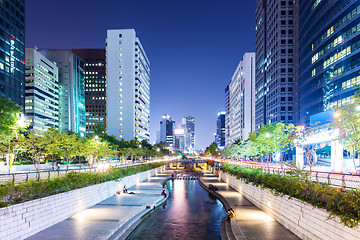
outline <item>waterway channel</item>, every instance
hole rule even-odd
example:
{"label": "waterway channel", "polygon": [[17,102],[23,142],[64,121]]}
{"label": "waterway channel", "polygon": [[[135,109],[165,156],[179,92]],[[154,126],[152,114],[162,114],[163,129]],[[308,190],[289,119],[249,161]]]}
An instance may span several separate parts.
{"label": "waterway channel", "polygon": [[226,215],[225,210],[220,201],[216,199],[201,187],[197,180],[169,180],[166,184],[170,194],[166,204],[158,208],[145,219],[133,232],[127,239],[168,239],[208,239],[206,240],[220,239],[220,227],[221,221]]}

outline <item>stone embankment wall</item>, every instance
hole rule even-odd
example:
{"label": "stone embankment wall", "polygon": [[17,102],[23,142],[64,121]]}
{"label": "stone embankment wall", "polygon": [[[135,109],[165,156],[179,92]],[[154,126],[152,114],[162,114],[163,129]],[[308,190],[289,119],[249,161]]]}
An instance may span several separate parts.
{"label": "stone embankment wall", "polygon": [[282,197],[273,195],[270,190],[257,187],[250,183],[248,184],[226,173],[220,172],[220,176],[223,181],[227,183],[233,188],[238,191],[251,202],[260,209],[264,211],[295,234],[302,239],[316,239],[351,240],[360,239],[360,227],[348,228],[341,223],[339,219],[328,219],[329,213],[325,210],[313,207],[311,204],[305,203],[297,199],[286,196]]}
{"label": "stone embankment wall", "polygon": [[159,168],[155,169],[129,176],[123,178],[118,181],[111,181],[83,188],[39,199],[18,204],[7,207],[0,208],[0,239],[24,239],[63,220],[108,198],[114,195],[118,189],[122,191],[124,185],[130,187],[140,182],[147,180],[150,176],[154,176],[164,170],[164,166]]}

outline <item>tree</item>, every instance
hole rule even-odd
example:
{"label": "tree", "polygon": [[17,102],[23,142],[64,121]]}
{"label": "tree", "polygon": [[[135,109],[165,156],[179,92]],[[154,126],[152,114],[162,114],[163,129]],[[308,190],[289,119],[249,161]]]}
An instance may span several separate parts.
{"label": "tree", "polygon": [[339,130],[339,140],[342,140],[344,145],[345,150],[350,151],[352,154],[353,163],[356,170],[357,165],[355,161],[355,157],[356,153],[360,151],[360,113],[359,109],[360,103],[359,98],[355,98],[355,102],[346,105],[337,109],[335,120],[332,125],[334,128]]}
{"label": "tree", "polygon": [[216,142],[212,142],[205,150],[205,154],[213,156],[218,156],[219,154],[219,152],[218,147]]}
{"label": "tree", "polygon": [[0,135],[4,137],[4,136],[8,136],[13,135],[16,130],[16,124],[20,114],[21,114],[21,107],[17,104],[11,100],[0,94]]}
{"label": "tree", "polygon": [[85,143],[84,139],[80,137],[81,136],[77,134],[70,131],[64,131],[60,133],[59,138],[59,144],[60,154],[66,159],[67,165],[67,171],[71,162],[75,157],[80,155],[82,152],[82,147],[83,149]]}
{"label": "tree", "polygon": [[17,138],[18,143],[24,150],[28,158],[30,158],[33,163],[37,173],[38,173],[41,160],[44,156],[46,153],[46,145],[47,143],[45,137],[37,130],[32,130],[31,132],[25,135],[19,135],[18,140]]}

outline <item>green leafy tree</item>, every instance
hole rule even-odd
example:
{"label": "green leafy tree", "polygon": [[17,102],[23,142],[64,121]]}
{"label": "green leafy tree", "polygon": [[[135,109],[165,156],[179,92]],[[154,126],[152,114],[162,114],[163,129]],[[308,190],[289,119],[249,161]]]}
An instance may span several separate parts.
{"label": "green leafy tree", "polygon": [[337,112],[335,120],[332,126],[339,131],[339,140],[343,141],[344,147],[347,151],[350,151],[352,156],[353,162],[355,169],[357,165],[355,161],[356,152],[359,153],[360,151],[360,113],[359,109],[360,103],[359,98],[354,98],[356,99],[354,103],[351,103],[337,109]]}
{"label": "green leafy tree", "polygon": [[46,154],[46,148],[47,142],[45,138],[42,133],[41,133],[37,130],[33,130],[28,133],[29,134],[23,135],[19,135],[17,141],[17,142],[24,150],[27,157],[32,161],[37,172],[39,171],[39,167],[40,165],[41,159],[44,159],[44,155]]}
{"label": "green leafy tree", "polygon": [[71,162],[76,158],[74,157],[81,155],[84,147],[85,142],[83,138],[82,138],[77,134],[70,131],[65,131],[60,133],[59,138],[59,144],[60,154],[66,159],[67,167],[67,171],[69,168],[69,166]]}
{"label": "green leafy tree", "polygon": [[0,135],[4,137],[4,136],[8,136],[13,135],[16,131],[17,130],[16,125],[17,122],[21,113],[21,107],[17,104],[11,100],[0,94]]}
{"label": "green leafy tree", "polygon": [[212,142],[205,150],[205,154],[212,156],[218,156],[220,152],[219,150],[216,142]]}

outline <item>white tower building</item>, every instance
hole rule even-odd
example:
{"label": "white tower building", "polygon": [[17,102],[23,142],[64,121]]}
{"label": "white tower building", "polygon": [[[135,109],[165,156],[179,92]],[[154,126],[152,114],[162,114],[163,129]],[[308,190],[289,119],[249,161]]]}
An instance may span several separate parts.
{"label": "white tower building", "polygon": [[226,119],[229,130],[229,136],[226,140],[226,145],[233,143],[235,140],[240,139],[246,140],[251,132],[255,130],[255,53],[245,53],[236,70],[229,85],[229,109],[227,113],[229,115]]}
{"label": "white tower building", "polygon": [[150,136],[150,63],[134,29],[123,29],[121,30],[108,30],[106,43],[107,75],[107,131],[109,135],[113,134],[119,139],[130,140],[136,138],[140,140],[149,140]]}

